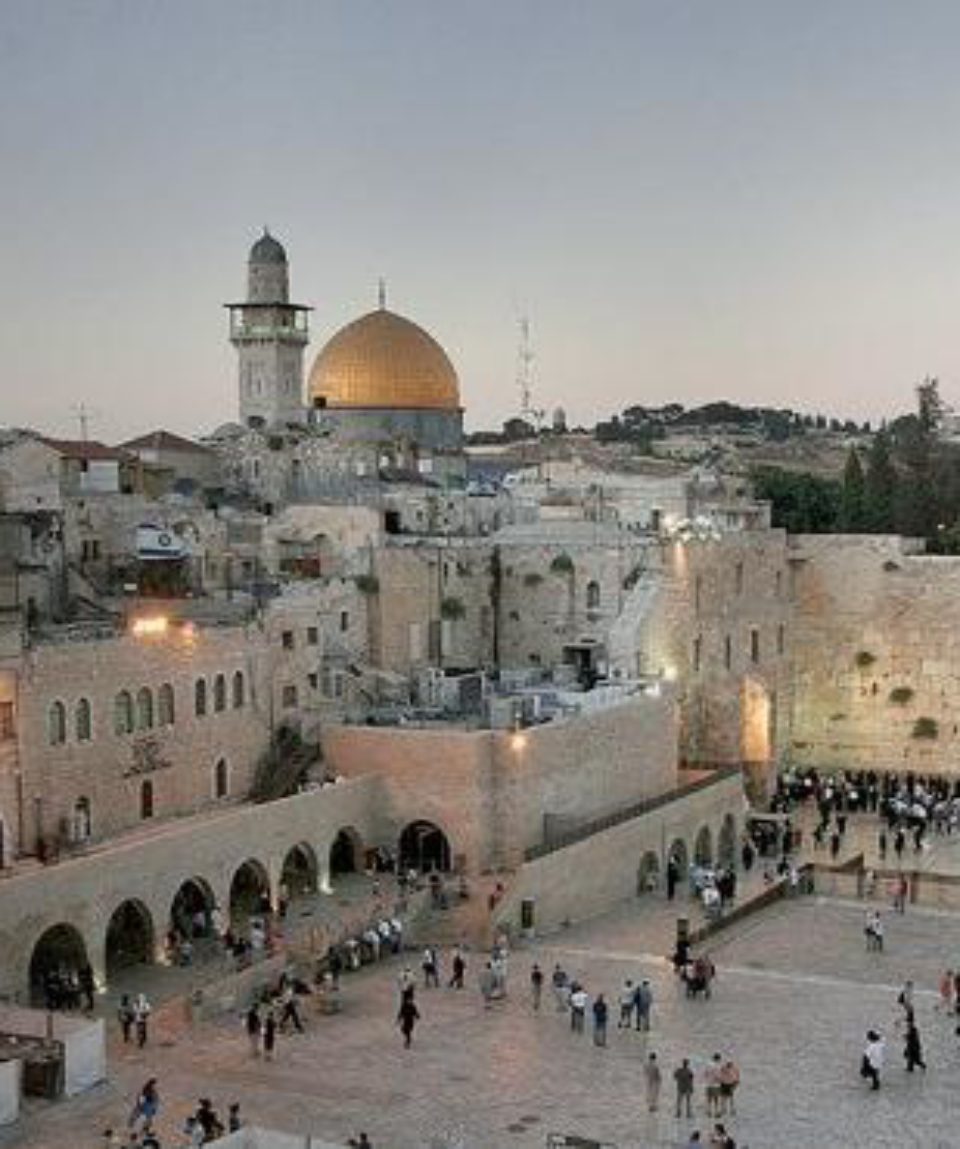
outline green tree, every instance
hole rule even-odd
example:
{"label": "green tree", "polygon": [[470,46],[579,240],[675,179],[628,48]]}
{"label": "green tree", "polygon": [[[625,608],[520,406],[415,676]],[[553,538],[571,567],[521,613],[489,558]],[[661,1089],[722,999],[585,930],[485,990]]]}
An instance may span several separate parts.
{"label": "green tree", "polygon": [[752,477],[754,493],[759,498],[770,502],[772,506],[772,522],[775,527],[783,528],[792,533],[828,533],[838,530],[841,513],[842,491],[840,482],[806,473],[795,473],[772,467],[763,467],[755,470]]}
{"label": "green tree", "polygon": [[898,483],[897,473],[891,455],[888,435],[884,430],[876,434],[868,456],[864,488],[863,516],[864,528],[873,534],[894,531],[894,504]]}
{"label": "green tree", "polygon": [[840,520],[841,529],[846,532],[856,533],[864,530],[867,525],[865,511],[865,478],[858,452],[851,446],[845,466],[843,481]]}

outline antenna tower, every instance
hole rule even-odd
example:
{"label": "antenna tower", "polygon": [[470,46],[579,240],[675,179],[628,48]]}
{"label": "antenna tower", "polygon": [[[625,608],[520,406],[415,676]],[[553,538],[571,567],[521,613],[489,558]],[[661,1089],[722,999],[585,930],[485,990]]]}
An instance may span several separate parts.
{"label": "antenna tower", "polygon": [[538,430],[545,412],[533,406],[533,377],[532,367],[535,356],[531,346],[529,317],[524,316],[519,319],[519,339],[517,357],[517,384],[520,402],[520,415],[523,420],[533,423]]}

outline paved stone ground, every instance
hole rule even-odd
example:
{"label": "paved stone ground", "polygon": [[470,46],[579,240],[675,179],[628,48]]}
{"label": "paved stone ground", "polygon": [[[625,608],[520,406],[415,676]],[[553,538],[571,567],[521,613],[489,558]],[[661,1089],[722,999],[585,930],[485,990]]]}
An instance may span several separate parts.
{"label": "paved stone ground", "polygon": [[[669,1102],[658,1116],[644,1112],[641,1066],[647,1052],[655,1049],[667,1068],[689,1055],[699,1072],[713,1051],[730,1052],[743,1067],[738,1118],[728,1121],[742,1149],[855,1146],[942,1149],[960,1144],[954,1092],[960,1053],[951,1020],[935,1013],[935,979],[942,966],[960,963],[960,916],[918,909],[888,920],[887,952],[878,956],[864,952],[860,904],[808,898],[781,904],[734,928],[710,945],[720,974],[713,1000],[693,1002],[683,996],[662,954],[674,911],[663,903],[634,903],[595,922],[579,926],[511,958],[511,996],[484,1012],[474,986],[479,959],[472,959],[467,991],[419,991],[423,1020],[412,1051],[403,1052],[394,1022],[396,962],[370,968],[344,980],[345,1012],[333,1017],[311,1017],[307,1035],[282,1040],[274,1064],[251,1060],[238,1018],[156,1042],[145,1054],[111,1047],[112,1083],[70,1104],[32,1107],[19,1133],[0,1142],[28,1149],[93,1149],[106,1122],[123,1122],[137,1088],[149,1074],[159,1077],[166,1129],[173,1130],[200,1095],[210,1095],[221,1108],[239,1099],[248,1118],[268,1126],[341,1140],[364,1128],[377,1149],[426,1149],[438,1133],[461,1131],[466,1149],[542,1149],[548,1131],[580,1132],[628,1149],[678,1145],[693,1126],[709,1130],[700,1089],[695,1122],[675,1121]],[[549,969],[555,959],[613,998],[624,976],[648,975],[656,993],[653,1033],[648,1037],[612,1030],[606,1050],[573,1035],[546,995],[541,1015],[532,1014],[525,989],[531,960]],[[908,973],[918,980],[918,1020],[931,1069],[927,1075],[904,1073],[895,1021],[898,984]],[[890,1040],[884,1086],[878,1095],[867,1092],[857,1073],[863,1033],[870,1025],[884,1029]]]}

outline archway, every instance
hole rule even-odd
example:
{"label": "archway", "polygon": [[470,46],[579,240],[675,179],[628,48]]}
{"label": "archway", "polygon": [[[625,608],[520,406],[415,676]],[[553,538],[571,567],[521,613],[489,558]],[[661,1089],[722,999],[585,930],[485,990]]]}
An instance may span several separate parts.
{"label": "archway", "polygon": [[335,838],[331,847],[329,857],[329,867],[331,876],[335,876],[357,872],[363,869],[363,843],[357,831],[352,827],[345,827],[340,829]]}
{"label": "archway", "polygon": [[449,842],[443,831],[433,823],[426,821],[415,821],[406,826],[400,835],[399,844],[399,863],[401,870],[415,869],[422,873],[433,871],[448,873],[451,869],[451,852]]}
{"label": "archway", "polygon": [[638,896],[653,892],[659,886],[660,872],[660,863],[657,854],[652,851],[647,851],[642,857],[638,868],[637,883],[637,892]]}
{"label": "archway", "polygon": [[171,928],[184,938],[198,939],[211,936],[213,932],[212,917],[216,902],[211,887],[201,878],[195,877],[182,882],[171,904],[170,920]]}
{"label": "archway", "polygon": [[712,835],[709,826],[703,826],[699,831],[696,838],[694,848],[694,861],[697,866],[709,866],[713,863]]}
{"label": "archway", "polygon": [[281,884],[291,899],[316,893],[318,881],[318,866],[316,856],[312,848],[305,843],[298,843],[289,850],[284,860],[281,873]]}
{"label": "archway", "polygon": [[230,915],[231,925],[243,922],[252,916],[270,911],[270,891],[268,874],[263,864],[254,859],[248,859],[240,865],[234,874],[230,888]]}
{"label": "archway", "polygon": [[717,859],[719,865],[726,868],[734,868],[736,861],[736,823],[732,814],[727,814],[723,820],[718,838]]}
{"label": "archway", "polygon": [[66,976],[76,973],[89,964],[86,946],[82,936],[77,928],[65,923],[59,923],[46,930],[35,943],[32,951],[29,974],[31,1004],[35,1006],[47,1005],[53,1007],[65,1004],[60,995],[60,987]]}
{"label": "archway", "polygon": [[108,977],[130,966],[141,964],[151,964],[154,958],[155,942],[153,921],[149,911],[140,900],[131,899],[123,902],[115,909],[108,924],[106,936],[106,969]]}
{"label": "archway", "polygon": [[688,874],[689,868],[689,857],[686,845],[683,839],[679,838],[674,840],[669,849],[668,854],[668,859],[673,861],[676,867],[678,878],[681,882],[685,880]]}

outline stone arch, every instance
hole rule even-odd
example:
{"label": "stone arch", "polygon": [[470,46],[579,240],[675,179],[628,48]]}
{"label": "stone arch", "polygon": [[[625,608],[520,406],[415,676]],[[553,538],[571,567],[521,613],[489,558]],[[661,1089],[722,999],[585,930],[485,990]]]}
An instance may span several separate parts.
{"label": "stone arch", "polygon": [[671,844],[668,853],[668,859],[673,860],[677,868],[679,881],[683,881],[686,878],[689,870],[689,854],[685,841],[681,838],[676,838]]}
{"label": "stone arch", "polygon": [[437,871],[442,872],[450,872],[452,865],[452,853],[448,837],[442,829],[432,821],[418,820],[406,825],[400,834],[398,848],[398,857],[401,870],[415,869],[421,872]]}
{"label": "stone arch", "polygon": [[285,855],[281,868],[280,881],[290,899],[315,894],[318,888],[319,867],[315,851],[307,842],[299,842],[290,848]]}
{"label": "stone arch", "polygon": [[637,881],[637,895],[641,896],[654,891],[660,883],[660,861],[658,855],[653,850],[648,850],[643,854],[638,868]]}
{"label": "stone arch", "polygon": [[694,863],[699,866],[710,866],[713,861],[713,853],[712,834],[709,826],[703,825],[697,833],[694,846]]}
{"label": "stone arch", "polygon": [[194,938],[210,936],[212,932],[212,916],[216,901],[213,890],[203,877],[194,876],[183,881],[176,891],[170,906],[170,927],[183,937]]}
{"label": "stone arch", "polygon": [[263,863],[254,858],[248,858],[237,867],[231,879],[229,891],[229,913],[231,925],[244,921],[250,917],[269,911],[270,905],[270,885],[268,872]]}
{"label": "stone arch", "polygon": [[105,966],[108,978],[131,966],[152,963],[155,955],[156,941],[152,915],[144,903],[137,899],[127,899],[119,904],[113,912],[107,925],[105,947]]}
{"label": "stone arch", "polygon": [[48,1004],[48,989],[52,980],[62,973],[76,973],[89,963],[86,944],[80,930],[70,923],[60,922],[46,929],[32,946],[29,969],[30,999],[33,1006]]}
{"label": "stone arch", "polygon": [[363,870],[364,856],[363,842],[357,830],[352,826],[346,826],[339,829],[331,845],[329,853],[329,872],[332,878],[339,875],[359,872]]}
{"label": "stone arch", "polygon": [[733,815],[729,813],[724,816],[718,836],[717,845],[717,861],[719,865],[728,868],[734,867],[736,862],[736,821]]}

